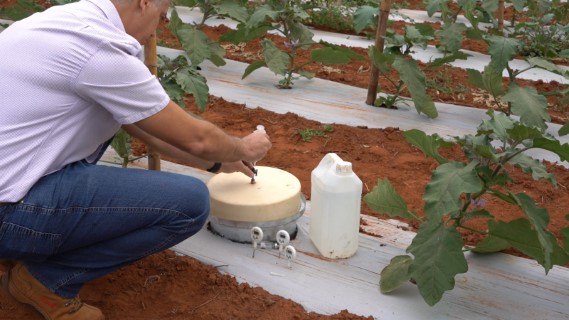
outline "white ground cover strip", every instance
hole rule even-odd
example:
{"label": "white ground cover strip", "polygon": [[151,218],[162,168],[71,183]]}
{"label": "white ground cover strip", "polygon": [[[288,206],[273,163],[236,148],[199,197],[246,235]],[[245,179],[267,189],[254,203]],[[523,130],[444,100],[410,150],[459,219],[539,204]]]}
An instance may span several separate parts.
{"label": "white ground cover strip", "polygon": [[[257,249],[253,259],[251,245],[232,242],[213,234],[204,227],[199,233],[173,248],[178,253],[191,256],[209,265],[217,266],[220,271],[234,276],[238,281],[263,288],[269,292],[299,302],[306,310],[326,314],[335,314],[345,309],[352,313],[377,319],[409,320],[424,319],[568,319],[569,269],[555,266],[546,277],[542,267],[533,261],[504,254],[484,255],[468,254],[469,272],[456,276],[456,286],[452,291],[448,291],[437,305],[430,307],[423,301],[414,285],[407,283],[391,294],[381,294],[378,287],[379,273],[394,256],[404,254],[405,248],[412,240],[414,233],[397,229],[397,223],[364,216],[368,230],[382,236],[376,237],[360,234],[358,251],[352,258],[336,260],[322,260],[308,237],[310,204],[308,200],[305,215],[298,220],[299,234],[291,243],[297,250],[297,259],[289,266],[287,259],[278,257],[278,249]],[[162,160],[162,171],[195,176],[206,182],[214,175]],[[110,149],[103,159],[111,162],[117,155]],[[140,160],[134,166],[146,168],[146,160]]]}
{"label": "white ground cover strip", "polygon": [[[374,40],[361,37],[316,30],[311,30],[314,34],[314,40],[317,41],[323,40],[330,43],[338,45],[344,45],[352,47],[367,48],[374,44]],[[465,69],[469,68],[483,71],[484,67],[490,62],[490,56],[467,50],[461,50],[465,53],[471,55],[467,60],[456,60],[449,65]],[[539,68],[534,68],[519,75],[517,78],[537,81],[540,80],[547,82],[556,81],[564,84],[569,83],[569,80],[561,76]],[[202,15],[198,8],[176,7],[181,20],[186,23],[196,23],[201,21]],[[414,49],[416,51],[412,55],[414,59],[425,62],[444,56],[435,47],[430,46],[423,50],[418,47]],[[207,25],[212,26],[225,25],[230,28],[236,29],[237,22],[228,18],[221,19],[217,18],[211,18],[206,21]],[[512,60],[509,65],[513,69],[518,70],[522,70],[530,66],[525,60]],[[569,70],[569,67],[563,66],[559,66],[564,69]],[[505,70],[503,76],[508,76]]]}
{"label": "white ground cover strip", "polygon": [[[280,79],[267,68],[260,68],[243,80],[241,78],[247,64],[226,59],[227,64],[219,68],[208,62],[203,62],[201,73],[207,80],[211,95],[222,97],[228,101],[245,104],[249,109],[258,107],[281,114],[291,112],[306,118],[328,124],[336,123],[354,126],[366,126],[370,128],[381,128],[394,127],[403,130],[418,129],[430,134],[437,133],[444,137],[453,137],[476,133],[476,128],[486,116],[486,110],[440,103],[435,103],[440,116],[434,119],[418,114],[413,107],[402,106],[399,110],[372,107],[366,104],[367,90],[317,78],[296,80],[293,89],[287,90],[278,89],[274,86]],[[526,153],[535,158],[555,162],[559,160],[558,156],[548,151],[532,150]],[[157,52],[173,58],[184,51],[159,47]],[[549,133],[557,136],[560,125],[550,123]],[[562,143],[569,143],[569,136],[558,137]],[[569,162],[562,162],[564,166],[569,167]]]}

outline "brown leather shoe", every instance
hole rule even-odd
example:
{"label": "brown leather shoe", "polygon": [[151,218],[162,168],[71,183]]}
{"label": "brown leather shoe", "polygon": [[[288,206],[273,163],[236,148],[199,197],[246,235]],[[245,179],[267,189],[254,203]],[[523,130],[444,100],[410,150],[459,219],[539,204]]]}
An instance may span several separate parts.
{"label": "brown leather shoe", "polygon": [[2,285],[7,292],[17,301],[32,306],[48,320],[105,320],[104,314],[98,308],[82,303],[79,297],[69,299],[65,299],[51,292],[45,287],[29,273],[23,264],[17,263],[7,274],[2,275]]}
{"label": "brown leather shoe", "polygon": [[8,260],[0,259],[0,273],[7,273],[14,265],[14,263],[10,260]]}

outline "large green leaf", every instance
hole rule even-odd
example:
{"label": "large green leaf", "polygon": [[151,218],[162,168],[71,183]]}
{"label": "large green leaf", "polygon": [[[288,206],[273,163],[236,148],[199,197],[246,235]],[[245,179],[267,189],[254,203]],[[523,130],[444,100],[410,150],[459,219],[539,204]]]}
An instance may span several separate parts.
{"label": "large green leaf", "polygon": [[330,47],[325,47],[323,48],[319,48],[315,49],[310,52],[312,60],[324,64],[348,64],[351,60],[347,55],[340,51],[334,49]]}
{"label": "large green leaf", "polygon": [[419,69],[415,60],[407,60],[402,57],[397,57],[392,66],[399,72],[401,80],[406,84],[408,88],[416,108],[417,112],[424,114],[431,118],[435,118],[438,116],[438,112],[431,98],[426,93],[426,82],[424,73]]}
{"label": "large green leaf", "polygon": [[544,261],[543,265],[546,270],[548,270],[552,267],[551,254],[553,251],[553,245],[548,235],[547,227],[549,223],[549,216],[546,209],[537,207],[533,199],[524,193],[517,193],[515,196],[520,206],[530,222],[534,230],[536,231],[538,239],[544,254]]}
{"label": "large green leaf", "polygon": [[382,293],[387,293],[392,291],[396,289],[405,282],[410,280],[408,270],[413,260],[410,256],[406,255],[395,256],[395,257],[391,259],[390,264],[383,269],[380,274],[380,289]]}
{"label": "large green leaf", "polygon": [[378,69],[381,73],[388,74],[391,69],[391,67],[395,59],[395,55],[391,54],[387,54],[382,52],[378,50],[378,48],[372,45],[368,50],[368,55],[371,59],[373,63]]}
{"label": "large green leaf", "polygon": [[518,52],[518,48],[521,44],[521,41],[513,38],[504,37],[500,36],[493,35],[486,38],[490,44],[488,51],[491,56],[491,62],[495,65],[497,70],[501,72],[508,64],[508,63],[512,58],[514,54]]}
{"label": "large green leaf", "polygon": [[441,44],[440,46],[444,48],[448,52],[455,52],[461,49],[463,38],[462,33],[468,28],[462,23],[452,23],[448,24],[444,24],[442,28],[434,33],[439,37]]}
{"label": "large green leaf", "polygon": [[192,72],[190,68],[185,68],[178,71],[176,75],[176,82],[181,86],[183,90],[193,95],[200,112],[204,111],[207,104],[208,99],[209,95],[209,89],[206,82],[206,79],[202,76],[193,72]]}
{"label": "large green leaf", "polygon": [[266,67],[267,65],[265,61],[263,60],[257,60],[249,65],[245,70],[243,76],[242,74],[242,79],[246,78],[246,77],[254,71],[262,67]]}
{"label": "large green leaf", "polygon": [[237,21],[241,22],[245,22],[248,18],[248,13],[246,8],[235,1],[229,0],[223,0],[219,4],[214,6],[219,14],[226,15]]}
{"label": "large green leaf", "polygon": [[502,73],[496,69],[496,68],[493,64],[489,64],[485,66],[483,74],[479,70],[471,69],[467,69],[468,78],[469,82],[476,86],[489,92],[492,96],[497,97],[501,96],[503,94],[503,90]]}
{"label": "large green leaf", "polygon": [[462,60],[466,60],[470,55],[460,51],[458,51],[451,54],[445,55],[444,57],[438,58],[429,62],[427,65],[428,68],[436,68],[455,61],[459,59]]}
{"label": "large green leaf", "polygon": [[256,8],[254,12],[250,15],[249,20],[246,22],[247,28],[254,28],[263,23],[266,22],[267,18],[275,19],[278,15],[279,12],[272,9],[270,5],[265,4]]}
{"label": "large green leaf", "polygon": [[501,238],[489,235],[485,238],[476,245],[472,250],[473,252],[480,253],[490,253],[499,252],[504,250],[510,247],[510,243],[508,241]]}
{"label": "large green leaf", "polygon": [[458,274],[468,272],[468,266],[462,250],[463,242],[461,235],[453,226],[446,226],[440,221],[431,221],[428,223],[423,223],[407,251],[413,254],[414,260],[409,268],[409,274],[416,282],[419,290],[426,303],[432,306],[440,300],[445,291],[453,289],[455,284],[454,277]]}
{"label": "large green leaf", "polygon": [[433,158],[440,163],[445,163],[449,161],[438,153],[438,149],[441,147],[448,147],[452,145],[451,143],[445,141],[436,134],[431,135],[427,135],[423,131],[416,129],[412,129],[403,132],[403,136],[404,136],[407,142],[415,146],[428,156]]}
{"label": "large green leaf", "polygon": [[559,140],[550,139],[544,138],[538,138],[533,140],[533,147],[544,149],[552,152],[558,155],[561,161],[569,161],[569,144],[567,143],[561,144]]}
{"label": "large green leaf", "polygon": [[569,134],[569,122],[566,122],[559,130],[558,132],[559,136],[563,136]]}
{"label": "large green leaf", "polygon": [[263,39],[261,42],[263,49],[263,53],[266,64],[269,68],[273,72],[278,75],[283,75],[287,72],[288,68],[289,60],[289,56],[284,52],[277,48],[271,40],[267,39]]}
{"label": "large green leaf", "polygon": [[446,5],[449,0],[427,0],[426,2],[426,6],[427,12],[429,17],[433,16],[433,14],[440,10],[443,6],[447,6]]}
{"label": "large green leaf", "polygon": [[[544,237],[550,249],[545,249],[539,239],[538,234],[527,219],[520,218],[509,222],[495,221],[490,220],[488,224],[490,236],[498,238],[508,242],[511,246],[534,259],[543,266],[547,273],[550,270],[553,264],[562,265],[569,263],[569,255],[558,245],[554,236],[549,232],[544,232]],[[549,259],[549,263],[545,262]]]}
{"label": "large green leaf", "polygon": [[288,26],[290,33],[289,40],[298,40],[299,44],[302,49],[307,50],[314,44],[313,38],[314,34],[310,30],[310,29],[303,24],[299,22],[293,22],[288,24]]}
{"label": "large green leaf", "polygon": [[378,213],[385,214],[391,217],[399,217],[413,219],[415,218],[414,214],[410,212],[404,200],[392,186],[388,179],[383,180],[379,179],[377,184],[372,191],[365,195],[363,199],[366,204],[374,211]]}
{"label": "large green leaf", "polygon": [[210,43],[211,41],[203,31],[197,29],[197,28],[186,25],[184,25],[177,30],[177,35],[182,45],[190,60],[192,65],[196,66],[200,64],[205,60],[210,58],[214,53],[210,48]]}
{"label": "large green leaf", "polygon": [[379,14],[379,10],[377,7],[373,7],[368,5],[365,5],[358,7],[353,16],[353,22],[354,30],[358,33],[362,32],[366,28],[371,25],[371,26],[375,26],[377,22],[377,15]]}
{"label": "large green leaf", "polygon": [[431,182],[427,186],[423,198],[425,201],[425,210],[430,220],[439,220],[443,215],[460,209],[460,197],[462,193],[474,193],[482,190],[483,185],[475,169],[478,162],[474,161],[465,166],[462,162],[450,162],[440,165],[432,174]]}
{"label": "large green leaf", "polygon": [[268,24],[261,24],[254,28],[247,28],[244,23],[239,23],[236,30],[229,31],[221,35],[219,39],[220,42],[230,42],[234,44],[238,44],[242,42],[247,42],[262,36],[266,34],[268,30],[272,29],[272,26]]}
{"label": "large green leaf", "polygon": [[504,95],[503,100],[511,103],[511,110],[513,114],[520,116],[520,121],[529,126],[534,126],[544,131],[547,127],[546,121],[550,121],[550,117],[547,111],[547,99],[542,95],[538,94],[537,90],[533,87],[521,87],[513,83],[508,87],[508,92]]}
{"label": "large green leaf", "polygon": [[563,76],[566,78],[569,78],[569,71],[549,61],[539,57],[532,57],[527,59],[528,63],[532,66],[538,67],[549,71]]}
{"label": "large green leaf", "polygon": [[338,51],[342,53],[352,60],[356,60],[367,61],[366,57],[362,55],[357,53],[351,49],[347,47],[345,47],[339,46],[322,40],[318,43],[326,47],[332,48],[333,50]]}
{"label": "large green leaf", "polygon": [[507,162],[513,165],[516,165],[523,169],[524,172],[531,172],[533,180],[545,179],[549,181],[554,185],[557,185],[557,183],[554,175],[548,172],[547,169],[543,163],[524,154],[518,154]]}
{"label": "large green leaf", "polygon": [[490,120],[483,120],[483,122],[480,126],[480,129],[487,131],[490,130],[492,131],[494,136],[502,141],[507,141],[509,138],[508,130],[514,127],[514,121],[509,117],[503,113],[496,113],[492,110],[490,110],[486,113],[490,116]]}
{"label": "large green leaf", "polygon": [[482,7],[486,12],[490,13],[494,13],[498,10],[499,2],[498,0],[484,0],[486,1],[482,1]]}

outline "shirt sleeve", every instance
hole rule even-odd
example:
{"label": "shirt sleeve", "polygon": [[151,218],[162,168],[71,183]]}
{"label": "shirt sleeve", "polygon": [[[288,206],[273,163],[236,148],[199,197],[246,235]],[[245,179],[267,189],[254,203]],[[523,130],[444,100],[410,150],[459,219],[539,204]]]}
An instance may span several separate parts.
{"label": "shirt sleeve", "polygon": [[131,124],[153,115],[162,110],[171,100],[156,78],[138,57],[131,55],[111,43],[106,43],[89,59],[79,74],[74,84],[75,89],[78,95],[99,105],[108,111],[119,124]]}

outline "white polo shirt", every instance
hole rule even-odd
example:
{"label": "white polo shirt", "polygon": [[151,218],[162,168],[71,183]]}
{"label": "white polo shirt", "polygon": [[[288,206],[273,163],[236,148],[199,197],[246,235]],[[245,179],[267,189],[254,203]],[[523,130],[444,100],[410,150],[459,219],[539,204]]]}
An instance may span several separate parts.
{"label": "white polo shirt", "polygon": [[85,0],[72,4],[54,7],[15,23],[0,33],[0,202],[14,202],[20,200],[41,177],[61,169],[66,165],[83,159],[92,160],[103,143],[114,135],[121,124],[131,124],[155,114],[166,106],[170,100],[158,81],[140,59],[142,47],[134,38],[127,34],[114,5],[108,0]]}

